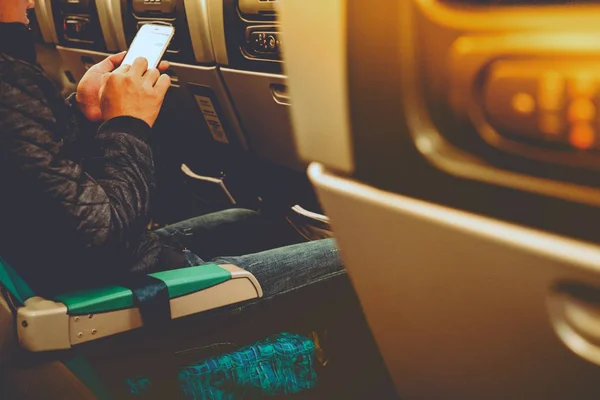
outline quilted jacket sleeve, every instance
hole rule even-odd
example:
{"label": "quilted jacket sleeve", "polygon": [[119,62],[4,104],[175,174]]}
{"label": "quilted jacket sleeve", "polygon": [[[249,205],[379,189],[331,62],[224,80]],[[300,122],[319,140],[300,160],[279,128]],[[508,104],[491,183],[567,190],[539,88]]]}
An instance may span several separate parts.
{"label": "quilted jacket sleeve", "polygon": [[0,151],[4,159],[2,163],[15,177],[42,201],[57,204],[60,215],[55,218],[80,241],[79,247],[93,247],[109,245],[121,247],[144,232],[148,221],[150,192],[153,187],[153,160],[150,148],[146,142],[150,129],[146,123],[132,117],[118,117],[103,123],[86,144],[87,157],[77,160],[66,155],[64,137],[68,136],[68,132],[59,132],[62,126],[58,121],[48,98],[28,80],[3,80],[0,84]]}

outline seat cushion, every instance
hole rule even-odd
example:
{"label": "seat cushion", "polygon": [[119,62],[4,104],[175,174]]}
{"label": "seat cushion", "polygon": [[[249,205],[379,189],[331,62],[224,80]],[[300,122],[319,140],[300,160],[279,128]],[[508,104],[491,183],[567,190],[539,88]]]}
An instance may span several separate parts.
{"label": "seat cushion", "polygon": [[[281,333],[249,346],[243,347],[233,352],[209,358],[196,364],[185,367],[179,372],[178,379],[183,398],[192,400],[205,399],[234,400],[241,399],[249,399],[296,394],[316,386],[317,377],[314,367],[315,344],[309,339],[295,334]],[[144,398],[152,393],[152,382],[148,377],[137,376],[126,380],[129,392],[135,397]]]}

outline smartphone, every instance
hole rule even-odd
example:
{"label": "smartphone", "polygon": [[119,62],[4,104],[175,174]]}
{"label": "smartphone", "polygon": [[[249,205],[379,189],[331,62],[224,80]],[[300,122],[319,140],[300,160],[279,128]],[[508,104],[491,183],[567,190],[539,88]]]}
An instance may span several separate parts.
{"label": "smartphone", "polygon": [[122,63],[131,65],[137,57],[143,57],[147,59],[148,63],[148,69],[157,68],[174,34],[174,27],[166,25],[152,24],[144,24],[139,30],[134,39]]}

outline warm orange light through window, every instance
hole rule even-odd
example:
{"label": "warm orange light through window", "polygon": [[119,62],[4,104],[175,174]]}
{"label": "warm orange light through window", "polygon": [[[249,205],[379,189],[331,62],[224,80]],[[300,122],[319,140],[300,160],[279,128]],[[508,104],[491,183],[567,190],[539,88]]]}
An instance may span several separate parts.
{"label": "warm orange light through window", "polygon": [[569,137],[569,140],[572,146],[579,149],[588,149],[594,144],[595,138],[595,134],[594,130],[590,124],[586,123],[576,123],[571,129]]}

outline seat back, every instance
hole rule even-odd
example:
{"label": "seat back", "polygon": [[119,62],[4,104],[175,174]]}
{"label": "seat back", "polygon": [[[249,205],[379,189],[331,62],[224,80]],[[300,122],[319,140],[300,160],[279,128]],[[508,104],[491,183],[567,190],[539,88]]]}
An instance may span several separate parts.
{"label": "seat back", "polygon": [[593,399],[600,397],[600,364],[598,338],[600,271],[600,248],[582,243],[385,192],[333,175],[313,165],[311,175],[326,210],[331,218],[344,260],[379,348],[402,398],[442,398],[491,399],[524,398],[560,399],[571,398]]}
{"label": "seat back", "polygon": [[[595,33],[587,35],[598,8],[577,14],[570,8],[532,22],[533,12],[516,25],[517,12],[504,9],[473,12],[446,7],[444,1],[416,0],[366,2],[305,0],[281,2],[287,72],[298,151],[307,161],[318,161],[308,171],[331,223],[347,269],[376,340],[402,399],[598,398],[600,394],[600,246],[558,235],[567,234],[580,239],[590,227],[596,233],[587,237],[596,242],[600,209],[583,208],[579,202],[597,203],[598,189],[574,185],[567,169],[552,169],[546,163],[533,166],[479,146],[483,140],[471,131],[485,125],[469,126],[445,103],[473,96],[473,103],[482,102],[477,90],[485,75],[478,68],[497,58],[536,58],[544,51],[559,59],[577,41],[577,57],[597,55]],[[516,34],[526,31],[544,36],[555,30],[561,34],[579,31],[584,36],[570,42],[559,35],[543,43],[534,36],[528,41]],[[467,67],[475,66],[476,80],[456,80]],[[457,40],[468,28],[473,37],[489,39],[481,48],[476,40]],[[499,86],[526,91],[516,76],[515,81]],[[457,83],[457,92],[447,91],[447,86]],[[461,110],[471,118],[475,108]],[[494,44],[498,52],[487,54]]]}

